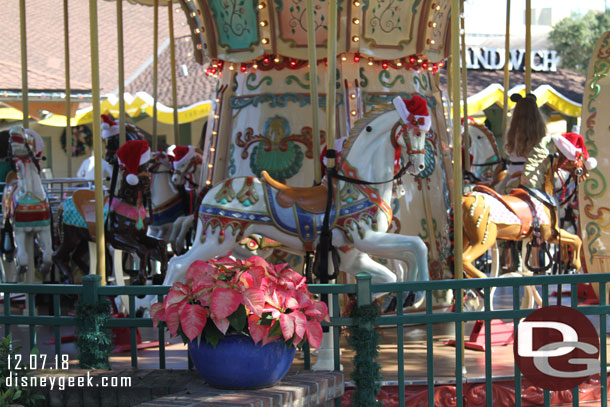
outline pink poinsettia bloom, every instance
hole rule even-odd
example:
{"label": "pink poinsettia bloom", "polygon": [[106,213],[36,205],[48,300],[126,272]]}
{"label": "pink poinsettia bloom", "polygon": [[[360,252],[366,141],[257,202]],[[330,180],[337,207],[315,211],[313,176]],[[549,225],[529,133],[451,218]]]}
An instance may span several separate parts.
{"label": "pink poinsettia bloom", "polygon": [[261,258],[256,256],[245,260],[237,260],[227,257],[206,261],[195,261],[187,270],[185,283],[178,282],[173,285],[164,301],[151,305],[151,313],[155,327],[161,322],[165,323],[173,337],[178,334],[190,342],[203,334],[210,319],[217,330],[223,335],[232,332],[240,332],[250,336],[255,343],[265,345],[280,339],[295,346],[306,340],[314,347],[318,347],[322,338],[321,321],[329,321],[327,305],[314,299],[309,291],[304,277],[290,269],[288,264],[271,265]]}

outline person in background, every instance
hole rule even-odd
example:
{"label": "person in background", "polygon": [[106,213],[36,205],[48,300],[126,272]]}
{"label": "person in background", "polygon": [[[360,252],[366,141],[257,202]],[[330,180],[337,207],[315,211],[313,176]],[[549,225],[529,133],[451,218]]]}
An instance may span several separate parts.
{"label": "person in background", "polygon": [[504,150],[508,156],[507,176],[494,188],[501,194],[508,194],[511,190],[519,185],[522,171],[526,160],[533,148],[539,143],[546,133],[546,124],[544,118],[537,105],[536,98],[534,94],[529,93],[524,97],[519,94],[512,94],[510,100],[516,103],[508,131],[506,135]]}

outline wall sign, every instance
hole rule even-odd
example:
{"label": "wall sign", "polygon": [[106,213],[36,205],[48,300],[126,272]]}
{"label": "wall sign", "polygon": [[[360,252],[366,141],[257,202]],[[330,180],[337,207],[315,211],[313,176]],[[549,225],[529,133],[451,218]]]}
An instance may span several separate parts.
{"label": "wall sign", "polygon": [[[466,55],[467,65],[467,69],[480,70],[503,70],[505,63],[505,50],[500,48],[468,47]],[[542,72],[556,72],[559,61],[559,57],[555,50],[532,50],[532,70]],[[525,70],[525,49],[510,49],[509,70]]]}

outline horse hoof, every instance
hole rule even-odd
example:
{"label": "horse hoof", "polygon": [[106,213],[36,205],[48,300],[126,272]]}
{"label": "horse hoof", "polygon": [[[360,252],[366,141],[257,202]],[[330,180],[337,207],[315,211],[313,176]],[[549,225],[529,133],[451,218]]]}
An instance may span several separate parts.
{"label": "horse hoof", "polygon": [[384,308],[383,312],[385,313],[389,313],[395,311],[397,306],[397,300],[395,296],[394,295],[388,305]]}
{"label": "horse hoof", "polygon": [[410,291],[412,292],[409,292],[405,299],[403,303],[403,308],[405,308],[413,306],[415,303],[415,297],[416,299],[415,292]]}

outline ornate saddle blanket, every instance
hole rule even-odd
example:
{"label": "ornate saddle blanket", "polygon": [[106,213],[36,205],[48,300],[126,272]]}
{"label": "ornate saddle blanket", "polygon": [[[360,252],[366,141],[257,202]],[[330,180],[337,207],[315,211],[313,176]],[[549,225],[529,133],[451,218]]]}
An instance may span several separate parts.
{"label": "ornate saddle blanket", "polygon": [[[295,202],[291,206],[285,207],[286,203],[282,198],[282,191],[279,191],[267,183],[263,183],[265,193],[265,197],[271,218],[276,227],[286,233],[297,236],[304,243],[306,250],[313,250],[313,243],[322,227],[324,217],[324,213],[312,213],[308,212]],[[332,227],[336,219],[336,213],[334,205],[330,213],[329,223]]]}
{"label": "ornate saddle blanket", "polygon": [[484,186],[476,186],[472,195],[485,195],[486,202],[491,206],[490,211],[490,220],[495,223],[513,225],[517,224],[522,226],[520,234],[527,235],[532,226],[532,222],[534,216],[529,205],[526,200],[529,199],[533,204],[535,211],[535,215],[541,224],[550,224],[550,221],[544,210],[544,204],[534,197],[528,194],[524,190],[518,189],[513,190],[510,195],[500,195],[492,189]]}
{"label": "ornate saddle blanket", "polygon": [[172,223],[179,217],[185,215],[184,206],[183,200],[179,194],[157,207],[153,207],[152,212],[152,226],[160,226],[164,225],[168,223]]}
{"label": "ornate saddle blanket", "polygon": [[40,200],[36,198],[29,192],[23,199],[13,199],[13,208],[15,227],[45,227],[50,225],[50,208],[48,200]]}
{"label": "ornate saddle blanket", "polygon": [[[95,208],[95,200],[94,191],[88,190],[78,190],[74,192],[73,196],[66,199],[63,203],[63,222],[69,225],[88,229],[91,237],[95,238],[95,225],[96,221]],[[104,208],[104,220],[105,222],[108,214],[108,206],[106,201]]]}
{"label": "ornate saddle blanket", "polygon": [[147,226],[147,216],[148,214],[146,208],[142,205],[138,206],[130,205],[115,197],[111,205],[110,209],[117,214],[124,217],[128,218],[134,222],[137,230],[144,230]]}

